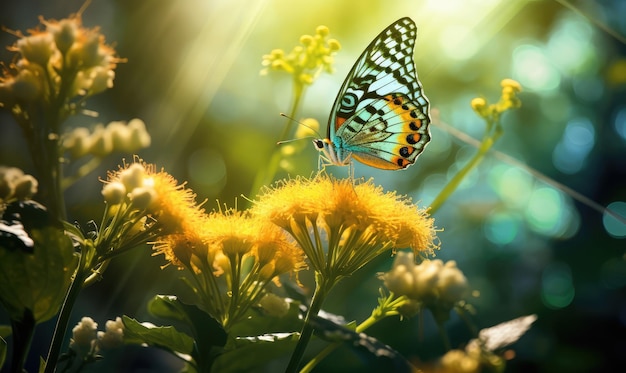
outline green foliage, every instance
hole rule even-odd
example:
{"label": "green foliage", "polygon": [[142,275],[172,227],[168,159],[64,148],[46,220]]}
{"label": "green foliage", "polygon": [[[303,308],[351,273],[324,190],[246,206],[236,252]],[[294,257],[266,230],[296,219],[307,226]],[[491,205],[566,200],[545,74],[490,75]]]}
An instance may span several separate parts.
{"label": "green foliage", "polygon": [[77,262],[71,240],[64,234],[63,230],[50,224],[39,228],[34,228],[28,232],[33,241],[33,253],[22,250],[11,250],[0,244],[0,275],[2,279],[0,283],[0,300],[13,320],[20,320],[25,310],[30,310],[37,323],[45,321],[56,315],[63,301]]}
{"label": "green foliage", "polygon": [[124,316],[123,320],[125,328],[124,341],[129,344],[143,344],[164,349],[173,353],[178,353],[189,354],[192,352],[194,343],[193,339],[184,333],[171,326],[160,327],[156,326],[143,324],[132,318]]}

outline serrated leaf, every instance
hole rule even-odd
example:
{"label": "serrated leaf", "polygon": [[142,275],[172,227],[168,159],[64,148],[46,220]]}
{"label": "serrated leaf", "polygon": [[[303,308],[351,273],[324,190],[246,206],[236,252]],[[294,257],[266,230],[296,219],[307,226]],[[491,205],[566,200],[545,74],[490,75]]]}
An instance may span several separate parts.
{"label": "serrated leaf", "polygon": [[157,326],[147,323],[141,323],[134,319],[124,315],[122,319],[125,327],[124,332],[124,342],[131,344],[146,344],[150,346],[162,348],[174,353],[178,352],[185,354],[190,354],[193,350],[194,340],[188,335],[175,329],[173,326]]}

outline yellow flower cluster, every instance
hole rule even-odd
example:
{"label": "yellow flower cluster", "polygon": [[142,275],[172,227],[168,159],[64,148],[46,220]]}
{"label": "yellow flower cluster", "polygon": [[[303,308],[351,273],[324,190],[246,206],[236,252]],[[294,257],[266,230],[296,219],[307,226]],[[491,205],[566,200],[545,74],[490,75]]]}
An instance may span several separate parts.
{"label": "yellow flower cluster", "polygon": [[338,279],[348,276],[382,252],[399,248],[410,248],[416,253],[431,254],[435,247],[433,243],[435,236],[432,219],[428,218],[424,210],[420,210],[406,197],[402,197],[390,192],[385,192],[370,181],[355,185],[349,180],[339,180],[321,175],[313,179],[298,178],[282,182],[273,189],[267,189],[252,209],[252,215],[271,221],[291,234],[303,249],[315,271],[326,274],[328,278]]}
{"label": "yellow flower cluster", "polygon": [[80,16],[76,15],[59,21],[41,19],[41,23],[45,26],[45,30],[29,30],[29,36],[15,31],[19,39],[10,49],[20,54],[19,60],[4,71],[4,75],[0,80],[0,105],[12,109],[21,108],[28,103],[38,100],[55,105],[57,101],[68,102],[71,98],[79,96],[90,96],[112,87],[115,67],[121,60],[115,56],[115,50],[105,44],[104,38],[97,28],[92,29],[84,28]]}
{"label": "yellow flower cluster", "polygon": [[116,121],[111,122],[105,126],[99,125],[92,131],[84,127],[77,127],[63,137],[62,148],[69,153],[72,159],[77,159],[89,154],[98,157],[103,157],[116,151],[128,153],[133,153],[150,145],[151,139],[143,121],[139,119],[133,119],[127,123]]}
{"label": "yellow flower cluster", "polygon": [[488,105],[486,100],[483,98],[474,98],[471,102],[471,106],[476,113],[487,120],[492,121],[496,121],[502,113],[508,110],[521,107],[521,101],[517,95],[522,91],[521,85],[516,81],[512,79],[505,79],[501,81],[502,93],[498,103]]}
{"label": "yellow flower cluster", "polygon": [[[431,309],[437,319],[447,319],[451,309],[466,296],[469,289],[466,277],[457,267],[455,261],[444,262],[440,260],[424,260],[419,264],[415,264],[413,253],[398,252],[391,270],[381,276],[386,287],[397,296],[405,296],[410,300]],[[410,312],[420,307],[409,306],[405,311]]]}
{"label": "yellow flower cluster", "polygon": [[154,247],[157,254],[163,254],[169,262],[181,268],[189,269],[193,276],[198,292],[201,297],[201,305],[227,328],[241,319],[250,307],[257,304],[263,295],[266,285],[282,274],[296,272],[304,267],[304,258],[301,250],[293,241],[289,240],[285,233],[273,224],[256,219],[244,212],[229,210],[224,212],[214,212],[196,222],[180,233],[164,236],[157,241]]}
{"label": "yellow flower cluster", "polygon": [[[256,305],[264,294],[266,286],[280,275],[297,272],[304,267],[304,257],[300,248],[278,227],[269,222],[254,218],[248,213],[231,210],[215,212],[208,214],[195,202],[196,195],[164,171],[157,172],[155,167],[138,160],[109,174],[102,191],[107,207],[106,217],[94,244],[101,255],[120,248],[152,240],[156,255],[163,254],[167,261],[180,269],[188,269],[195,292],[199,297],[198,304],[227,328],[240,319],[251,306]],[[150,239],[146,240],[146,232],[151,232]]]}
{"label": "yellow flower cluster", "polygon": [[300,45],[294,47],[292,51],[288,53],[281,49],[275,49],[268,54],[262,57],[262,65],[266,67],[260,73],[265,76],[269,71],[284,71],[292,75],[297,82],[306,85],[312,84],[321,71],[333,72],[334,55],[341,47],[339,43],[336,39],[327,39],[330,30],[325,26],[318,26],[314,36],[306,35],[301,36],[300,41]]}

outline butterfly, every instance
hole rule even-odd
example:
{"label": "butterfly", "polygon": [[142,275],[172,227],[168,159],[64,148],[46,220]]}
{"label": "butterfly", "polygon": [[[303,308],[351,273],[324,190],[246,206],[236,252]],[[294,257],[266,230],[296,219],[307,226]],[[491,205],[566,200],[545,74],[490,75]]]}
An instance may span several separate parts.
{"label": "butterfly", "polygon": [[321,154],[322,165],[351,165],[351,158],[376,169],[397,170],[406,168],[412,164],[430,140],[429,125],[429,102],[423,92],[421,82],[418,80],[413,58],[417,27],[410,18],[406,17],[398,20],[386,28],[371,42],[358,59],[347,76],[335,100],[328,122],[327,138],[313,140],[314,145]]}

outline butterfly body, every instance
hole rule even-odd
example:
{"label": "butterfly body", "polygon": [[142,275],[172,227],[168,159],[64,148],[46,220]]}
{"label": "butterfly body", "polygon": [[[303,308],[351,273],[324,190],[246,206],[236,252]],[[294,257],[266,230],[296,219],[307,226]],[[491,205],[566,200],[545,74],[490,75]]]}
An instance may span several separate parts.
{"label": "butterfly body", "polygon": [[415,70],[413,55],[416,33],[415,23],[409,18],[402,18],[391,25],[373,40],[356,62],[345,80],[333,106],[328,125],[327,138],[312,141],[321,153],[326,165],[349,165],[352,159],[376,168],[392,170],[403,169],[414,163],[416,159],[430,140],[428,126],[430,122],[429,111],[429,103],[423,92]]}

